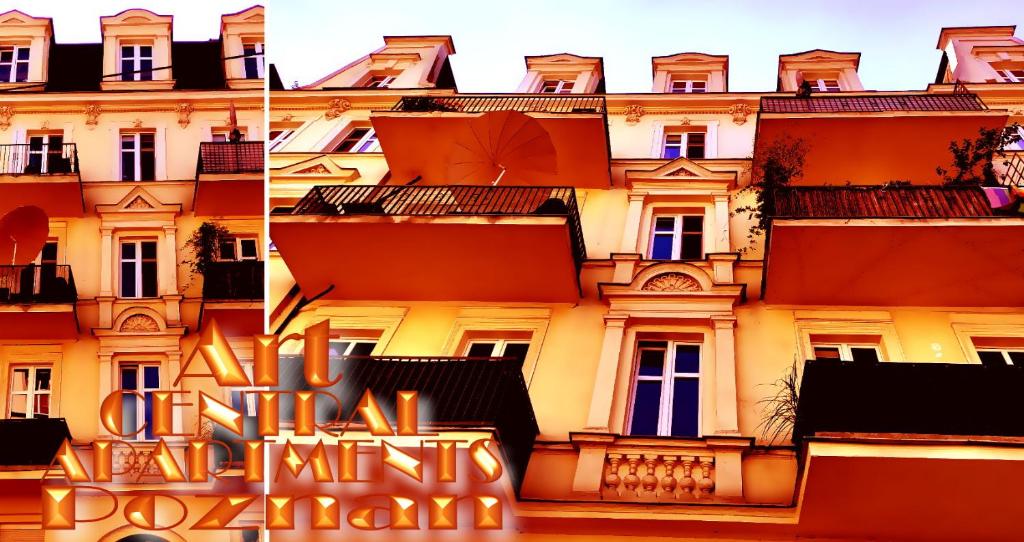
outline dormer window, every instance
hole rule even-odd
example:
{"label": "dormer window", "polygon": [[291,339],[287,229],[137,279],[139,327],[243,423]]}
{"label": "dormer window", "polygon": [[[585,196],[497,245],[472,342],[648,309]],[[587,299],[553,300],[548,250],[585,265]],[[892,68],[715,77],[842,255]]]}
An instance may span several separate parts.
{"label": "dormer window", "polygon": [[1015,69],[1002,69],[997,71],[1002,77],[1004,82],[1024,83],[1024,68],[1017,68]]}
{"label": "dormer window", "polygon": [[396,78],[395,76],[389,75],[376,74],[370,76],[365,85],[366,88],[389,88]]}
{"label": "dormer window", "polygon": [[570,94],[574,86],[574,81],[558,79],[559,80],[547,80],[543,81],[540,91],[541,93],[562,94]]}
{"label": "dormer window", "polygon": [[121,48],[121,58],[120,62],[121,70],[121,81],[149,81],[153,79],[153,46],[150,44],[122,44]]}
{"label": "dormer window", "polygon": [[28,80],[30,52],[29,46],[22,46],[9,45],[7,46],[0,46],[0,82],[24,82]]}
{"label": "dormer window", "polygon": [[259,40],[248,40],[243,43],[244,67],[246,79],[262,79],[264,76],[264,44]]}
{"label": "dormer window", "polygon": [[813,89],[819,92],[840,92],[841,90],[839,83],[835,78],[819,78],[817,79],[809,79],[808,81],[811,85]]}
{"label": "dormer window", "polygon": [[707,92],[707,80],[694,78],[693,77],[685,78],[673,78],[670,84],[669,93],[703,93]]}

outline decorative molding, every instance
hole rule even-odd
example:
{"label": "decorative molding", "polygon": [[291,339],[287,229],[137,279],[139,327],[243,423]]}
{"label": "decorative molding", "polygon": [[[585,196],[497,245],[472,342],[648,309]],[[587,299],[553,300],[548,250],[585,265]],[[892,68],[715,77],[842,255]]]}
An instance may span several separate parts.
{"label": "decorative molding", "polygon": [[680,119],[679,125],[683,126],[687,126],[691,125],[691,121],[689,117],[684,117]]}
{"label": "decorative molding", "polygon": [[291,174],[331,174],[330,170],[323,164],[316,164],[316,165],[297,171],[296,171]]}
{"label": "decorative molding", "polygon": [[752,112],[750,105],[739,103],[731,106],[728,111],[732,116],[733,123],[737,125],[742,125],[747,122],[747,118]]}
{"label": "decorative molding", "polygon": [[5,131],[10,127],[11,123],[11,118],[14,114],[14,110],[13,106],[7,105],[0,105],[0,130]]}
{"label": "decorative molding", "polygon": [[141,118],[137,118],[133,121],[132,126],[134,128],[142,128],[143,126],[143,122]]}
{"label": "decorative molding", "polygon": [[331,120],[340,117],[343,112],[351,109],[351,102],[345,99],[337,98],[329,101],[328,104],[328,109],[325,115],[325,119]]}
{"label": "decorative molding", "polygon": [[281,121],[285,122],[289,122],[293,120],[294,117],[295,116],[289,113],[281,117]]}
{"label": "decorative molding", "polygon": [[84,111],[87,118],[85,123],[89,129],[94,129],[98,122],[98,118],[101,113],[101,107],[97,104],[89,104],[85,106]]}
{"label": "decorative molding", "polygon": [[175,105],[175,110],[178,115],[178,124],[183,129],[188,127],[190,123],[190,118],[195,108],[191,103],[185,102]]}
{"label": "decorative molding", "polygon": [[154,207],[142,197],[138,196],[135,198],[124,207],[130,209],[151,209]]}
{"label": "decorative molding", "polygon": [[644,283],[641,290],[645,291],[666,292],[698,292],[703,290],[699,282],[691,276],[683,273],[675,272],[669,272],[655,276]]}
{"label": "decorative molding", "polygon": [[119,329],[120,332],[156,332],[160,331],[159,325],[155,319],[150,316],[143,314],[134,314],[123,321]]}
{"label": "decorative molding", "polygon": [[632,105],[627,105],[625,109],[626,121],[627,124],[635,124],[639,122],[641,118],[644,114],[644,109],[641,105],[635,104],[630,104]]}

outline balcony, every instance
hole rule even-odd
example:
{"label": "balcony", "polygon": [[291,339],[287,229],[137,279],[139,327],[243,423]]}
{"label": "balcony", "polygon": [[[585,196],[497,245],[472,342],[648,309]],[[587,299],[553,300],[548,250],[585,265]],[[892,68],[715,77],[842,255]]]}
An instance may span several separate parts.
{"label": "balcony", "polygon": [[0,216],[19,206],[32,205],[42,208],[50,217],[81,217],[84,210],[84,204],[76,144],[70,143],[48,145],[30,144],[0,144]]}
{"label": "balcony", "polygon": [[803,479],[801,484],[799,534],[806,537],[901,540],[1010,540],[1020,535],[1018,519],[1024,510],[1013,482],[1024,475],[1024,420],[1018,415],[1024,407],[1024,371],[1014,367],[988,367],[973,364],[895,363],[864,364],[808,361],[804,366],[794,436],[802,446]]}
{"label": "balcony", "polygon": [[208,142],[200,143],[194,204],[196,214],[206,216],[253,216],[262,215],[264,208],[264,142],[260,141],[234,143],[228,142]]}
{"label": "balcony", "polygon": [[242,336],[262,333],[263,324],[264,274],[264,262],[255,260],[211,262],[203,275],[203,304],[201,320],[215,319],[228,336]]}
{"label": "balcony", "polygon": [[271,236],[306,297],[344,300],[575,302],[579,296],[579,271],[586,254],[574,189],[565,187],[411,186],[316,186],[288,213],[271,216]]}
{"label": "balcony", "polygon": [[73,274],[70,265],[38,265],[0,266],[0,339],[27,340],[50,338],[76,338],[78,331],[77,316],[75,311],[77,296]]}
{"label": "balcony", "polygon": [[66,421],[62,418],[24,418],[20,419],[0,419],[0,441],[10,444],[0,448],[0,471],[15,468],[36,467],[42,469],[50,464],[64,440],[72,438]]}
{"label": "balcony", "polygon": [[1024,272],[1024,216],[1000,216],[992,210],[982,189],[975,186],[852,186],[844,187],[793,187],[776,192],[774,218],[768,235],[762,297],[771,304],[802,305],[990,307],[1024,307],[1024,291],[1004,287],[1017,282]]}
{"label": "balcony", "polygon": [[801,138],[809,145],[802,176],[795,183],[805,185],[839,184],[875,185],[897,180],[911,181],[916,184],[941,184],[942,180],[936,173],[936,167],[948,167],[952,159],[949,149],[950,142],[977,138],[980,128],[1000,128],[1006,125],[1009,113],[1004,110],[988,110],[976,95],[965,93],[940,95],[907,93],[903,94],[863,94],[859,95],[796,97],[762,97],[755,143],[755,155],[781,137]]}
{"label": "balcony", "polygon": [[[486,114],[507,111],[520,112],[535,120],[550,138],[555,151],[555,168],[549,171],[529,171],[530,182],[540,185],[561,185],[579,188],[610,188],[609,152],[605,98],[601,96],[565,95],[502,95],[405,96],[390,110],[372,112],[371,120],[394,179],[404,181],[420,176],[424,184],[444,185],[452,182],[470,184],[490,184],[494,178],[452,178],[453,150],[465,142],[471,147],[476,141],[472,129]],[[505,184],[525,184],[513,180]]]}
{"label": "balcony", "polygon": [[[411,357],[348,356],[331,358],[331,374],[343,374],[342,381],[325,390],[341,400],[341,414],[353,413],[365,390],[370,390],[385,413],[394,422],[394,400],[398,391],[419,391],[420,424],[426,430],[466,430],[493,429],[497,435],[506,470],[516,488],[521,484],[539,428],[532,407],[519,360],[511,358]],[[281,360],[281,390],[306,389],[301,357],[283,356]],[[293,404],[282,396],[283,418],[292,419]],[[319,419],[332,419],[338,414],[335,408],[317,414]]]}

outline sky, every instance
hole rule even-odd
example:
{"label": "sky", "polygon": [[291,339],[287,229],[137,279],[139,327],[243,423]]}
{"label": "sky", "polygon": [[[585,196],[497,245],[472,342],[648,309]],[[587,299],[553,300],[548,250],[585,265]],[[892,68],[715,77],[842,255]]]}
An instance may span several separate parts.
{"label": "sky", "polygon": [[607,92],[651,92],[651,57],[690,51],[730,55],[729,91],[766,91],[775,90],[778,55],[818,48],[862,53],[859,75],[866,90],[921,90],[935,78],[941,53],[935,48],[940,30],[943,26],[1020,25],[1016,35],[1024,37],[1024,0],[743,0],[521,0],[502,2],[459,0],[270,0],[268,7],[268,60],[276,64],[285,86],[309,83],[382,46],[382,35],[452,34],[457,54],[450,58],[460,92],[513,92],[525,73],[524,56],[568,52],[585,56],[603,56]]}
{"label": "sky", "polygon": [[267,4],[262,0],[26,0],[0,0],[0,13],[15,9],[32,16],[53,18],[55,39],[59,43],[97,43],[101,41],[99,20],[101,16],[114,15],[126,9],[141,7],[162,15],[174,15],[173,39],[184,41],[199,41],[215,39],[219,36],[221,15],[237,12],[256,4]]}

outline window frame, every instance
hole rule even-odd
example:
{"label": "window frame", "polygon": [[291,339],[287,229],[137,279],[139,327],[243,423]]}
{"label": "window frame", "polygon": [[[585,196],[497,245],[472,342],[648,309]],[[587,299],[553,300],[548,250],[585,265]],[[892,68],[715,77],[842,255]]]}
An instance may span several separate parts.
{"label": "window frame", "polygon": [[[824,92],[828,93],[835,92],[842,92],[842,87],[838,78],[816,78],[808,80],[812,85],[813,88],[819,92]],[[835,82],[834,90],[830,90],[831,86],[826,83],[828,82]]]}
{"label": "window frame", "polygon": [[[119,133],[118,164],[121,171],[120,177],[122,182],[150,182],[156,180],[156,155],[157,151],[156,132],[143,130],[141,131],[123,131]],[[150,151],[143,148],[143,135],[148,135],[152,137],[153,143],[152,153],[153,167],[153,172],[152,179],[145,179],[142,170],[142,161],[144,153],[149,153]],[[124,154],[129,151],[133,157],[133,179],[126,179],[124,168]],[[126,138],[130,138],[132,146],[129,150],[125,148]]]}
{"label": "window frame", "polygon": [[[7,419],[33,419],[37,418],[35,410],[35,398],[39,395],[45,395],[49,396],[48,411],[45,418],[50,418],[53,411],[53,397],[54,368],[53,364],[37,363],[29,364],[11,364],[8,376]],[[25,391],[14,391],[14,378],[15,370],[25,369],[29,371]],[[36,376],[38,369],[45,369],[50,371],[49,386],[45,391],[35,389]],[[13,402],[15,396],[26,396],[25,418],[13,418]]]}
{"label": "window frame", "polygon": [[[260,261],[259,240],[256,235],[239,234],[241,235],[233,235],[229,238],[234,247],[234,258],[228,259],[224,257],[221,248],[223,242],[229,240],[222,240],[221,246],[218,246],[218,256],[217,261],[228,261],[232,262],[251,261]],[[255,256],[251,257],[247,257],[243,256],[242,243],[252,241],[255,248]]]}
{"label": "window frame", "polygon": [[[154,80],[154,63],[155,45],[150,42],[123,42],[118,44],[118,56],[121,81],[150,81]],[[132,61],[132,69],[128,72],[124,72],[124,62]],[[142,63],[146,60],[149,60],[150,66],[148,71],[143,71]],[[150,50],[148,56],[142,55],[142,48],[147,46]],[[124,53],[126,48],[131,48],[132,52],[131,56],[125,57]]]}
{"label": "window frame", "polygon": [[[702,342],[691,340],[674,340],[656,341],[638,340],[634,352],[629,398],[624,427],[626,435],[642,437],[651,435],[633,435],[633,416],[635,408],[638,381],[661,381],[661,394],[659,398],[658,427],[656,436],[675,438],[701,438],[703,434],[703,372],[705,364],[705,348]],[[671,435],[672,423],[672,407],[674,399],[673,386],[677,378],[696,379],[698,393],[696,419],[696,436],[675,436]],[[665,342],[662,376],[640,375],[640,359],[642,350],[660,350],[651,346],[642,346],[644,342]],[[698,373],[676,373],[675,368],[675,358],[676,346],[696,346],[698,354]]]}
{"label": "window frame", "polygon": [[[353,126],[340,139],[330,152],[335,153],[357,154],[368,153],[381,152],[381,148],[375,130],[372,126]],[[339,150],[347,141],[355,141],[348,150]],[[367,132],[357,138],[353,138],[353,134],[359,130],[367,130]]]}
{"label": "window frame", "polygon": [[[54,132],[46,132],[42,133],[26,133],[27,148],[26,167],[31,165],[33,155],[38,155],[40,162],[40,173],[43,174],[49,173],[51,159],[55,157],[59,158],[63,158],[65,141],[63,132],[58,133]],[[32,140],[36,138],[42,138],[41,147],[37,150],[32,150]],[[50,147],[52,143],[51,138],[57,138],[59,142],[55,143],[56,149]]]}
{"label": "window frame", "polygon": [[[295,128],[289,128],[275,129],[272,127],[268,134],[270,140],[269,145],[269,150],[273,151],[279,146],[285,144],[287,141],[295,132]],[[274,132],[280,132],[277,136],[273,136]]]}
{"label": "window frame", "polygon": [[[673,160],[679,158],[686,158],[691,160],[700,159],[705,159],[708,154],[708,132],[706,128],[702,130],[673,130],[667,129],[663,130],[662,139],[660,149],[660,158],[663,159]],[[690,143],[690,134],[701,134],[704,140],[700,146],[702,149],[702,156],[689,156],[689,148],[698,146]],[[674,157],[668,156],[667,149],[670,147],[679,147],[679,154]],[[670,145],[668,137],[679,136],[679,143]]]}
{"label": "window frame", "polygon": [[881,344],[873,343],[839,342],[819,342],[821,343],[811,342],[812,353],[815,360],[819,359],[816,354],[817,348],[835,348],[839,350],[839,358],[837,362],[853,363],[854,361],[852,353],[852,349],[856,348],[863,349],[874,349],[879,363],[886,361],[882,353]]}
{"label": "window frame", "polygon": [[[1024,347],[1013,347],[1009,348],[993,347],[985,347],[977,348],[976,346],[975,350],[978,355],[979,361],[984,365],[984,361],[981,358],[981,352],[998,352],[1002,357],[1007,367],[1014,367],[1018,366],[1010,356],[1010,352],[1024,354]],[[1024,362],[1020,365],[1024,366]]]}
{"label": "window frame", "polygon": [[376,74],[371,73],[362,87],[367,88],[391,88],[392,83],[393,84],[397,77],[396,75]]}
{"label": "window frame", "polygon": [[[265,76],[265,68],[264,59],[265,45],[262,39],[251,38],[247,39],[243,38],[242,44],[243,56],[241,60],[243,61],[243,74],[246,79],[263,79]],[[248,62],[251,58],[254,61],[256,73],[254,77],[250,75]],[[252,47],[254,55],[250,56],[246,49]]]}
{"label": "window frame", "polygon": [[[142,395],[141,399],[134,394],[136,405],[136,427],[129,428],[125,426],[124,431],[136,429],[140,420],[146,423],[145,428],[133,435],[124,436],[119,438],[131,441],[148,442],[158,441],[161,437],[146,438],[146,433],[152,430],[152,409],[149,421],[147,420],[145,410],[146,402],[145,398],[147,393],[151,393],[160,390],[163,379],[160,363],[155,361],[133,361],[118,364],[118,390],[123,390],[123,374],[126,369],[134,369],[136,373],[136,386],[134,390],[130,390]],[[145,387],[145,368],[157,368],[158,383],[155,388]],[[122,412],[122,424],[123,422],[123,410]]]}
{"label": "window frame", "polygon": [[[1011,83],[1024,83],[1024,68],[1005,68],[997,70],[1004,82]],[[1020,75],[1017,75],[1012,72],[1020,72]]]}
{"label": "window frame", "polygon": [[[155,238],[130,238],[118,240],[118,297],[124,299],[153,299],[159,297],[160,274],[159,269],[159,241]],[[154,256],[151,261],[155,264],[154,269],[156,284],[156,291],[154,296],[144,296],[143,264],[151,259],[143,258],[142,245],[151,241],[155,245]],[[126,296],[124,292],[124,274],[124,263],[134,263],[135,296]],[[124,244],[135,244],[135,257],[126,260],[123,254],[123,248]]]}
{"label": "window frame", "polygon": [[[707,258],[704,244],[705,222],[706,218],[705,214],[693,212],[665,213],[654,212],[651,216],[650,230],[648,239],[647,256],[649,260],[666,261],[699,261]],[[699,258],[683,258],[683,240],[686,235],[695,236],[695,233],[684,231],[685,217],[697,217],[701,219],[700,241],[701,253]],[[674,222],[671,234],[672,238],[671,258],[667,259],[654,257],[656,235],[664,235],[668,232],[658,230],[658,218],[671,218]]]}
{"label": "window frame", "polygon": [[[539,93],[544,94],[571,94],[576,82],[574,79],[560,79],[543,79],[540,84]],[[549,83],[554,83],[554,86],[551,91],[547,91]]]}
{"label": "window frame", "polygon": [[[4,62],[0,59],[0,66],[8,66],[10,71],[6,80],[0,80],[0,84],[5,83],[20,83],[29,81],[29,73],[31,66],[31,48],[29,45],[15,44],[4,44],[0,46],[0,53],[10,49],[11,53],[11,58],[10,62]],[[18,77],[18,69],[19,65],[25,65],[25,77],[22,79]],[[19,54],[22,50],[27,51],[27,56],[23,59],[18,58]]]}
{"label": "window frame", "polygon": [[341,343],[349,343],[344,352],[338,355],[344,357],[350,356],[357,344],[373,344],[371,351],[376,350],[380,343],[379,339],[356,338],[332,337],[329,340],[329,351],[331,350],[331,346]]}
{"label": "window frame", "polygon": [[[668,89],[668,93],[675,94],[687,94],[708,93],[708,79],[689,79],[672,77],[669,82]],[[703,83],[703,88],[699,90],[694,90],[694,83]],[[677,83],[684,83],[682,90],[676,90]]]}
{"label": "window frame", "polygon": [[494,358],[500,358],[505,357],[505,350],[508,345],[526,345],[528,350],[531,345],[531,341],[527,339],[484,338],[472,339],[467,341],[463,353],[463,357],[468,357],[473,345],[493,343],[491,354],[489,357]]}

